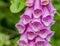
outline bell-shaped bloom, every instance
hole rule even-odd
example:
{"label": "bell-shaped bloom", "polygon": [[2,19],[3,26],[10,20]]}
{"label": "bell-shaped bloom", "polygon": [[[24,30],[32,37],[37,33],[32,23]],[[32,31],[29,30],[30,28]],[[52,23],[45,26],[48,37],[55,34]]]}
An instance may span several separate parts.
{"label": "bell-shaped bloom", "polygon": [[51,31],[48,29],[43,29],[41,30],[37,33],[41,38],[46,38]]}
{"label": "bell-shaped bloom", "polygon": [[32,14],[33,8],[26,8],[26,9],[23,15],[20,17],[23,23],[26,24],[30,22],[32,17]]}
{"label": "bell-shaped bloom", "polygon": [[42,26],[40,20],[41,19],[33,19],[31,23],[30,24],[30,25],[32,28],[34,32],[36,32],[40,30]]}
{"label": "bell-shaped bloom", "polygon": [[50,46],[50,44],[46,41],[38,37],[37,37],[35,41],[35,45],[38,46]]}
{"label": "bell-shaped bloom", "polygon": [[25,34],[21,35],[21,36],[17,43],[19,46],[28,46],[28,41],[26,35],[27,34]]}
{"label": "bell-shaped bloom", "polygon": [[47,41],[50,41],[52,36],[53,36],[55,32],[53,31],[51,31],[46,38]]}
{"label": "bell-shaped bloom", "polygon": [[51,1],[47,6],[51,14],[55,14],[56,12],[56,10],[53,6]]}
{"label": "bell-shaped bloom", "polygon": [[20,34],[24,33],[25,29],[25,25],[20,21],[16,24],[16,29],[17,27],[18,31]]}
{"label": "bell-shaped bloom", "polygon": [[34,0],[26,0],[26,6],[30,7],[33,6],[34,2]]}
{"label": "bell-shaped bloom", "polygon": [[45,5],[49,4],[50,0],[41,0],[41,5]]}
{"label": "bell-shaped bloom", "polygon": [[36,36],[35,32],[33,31],[31,27],[28,27],[27,30],[27,36],[29,40],[33,40]]}
{"label": "bell-shaped bloom", "polygon": [[56,11],[56,10],[53,6],[51,2],[51,0],[26,0],[26,5],[27,7],[25,11],[20,18],[22,18],[20,20],[16,25],[16,27],[21,35],[21,36],[17,43],[18,43],[19,46],[51,46],[49,43],[51,38],[54,34],[54,32],[50,30],[51,25],[54,24],[54,18],[53,18]]}
{"label": "bell-shaped bloom", "polygon": [[34,18],[39,18],[42,14],[42,6],[40,4],[40,0],[35,0],[34,9],[34,10],[33,14]]}
{"label": "bell-shaped bloom", "polygon": [[35,42],[34,41],[30,41],[28,45],[29,46],[35,46]]}
{"label": "bell-shaped bloom", "polygon": [[49,26],[53,24],[54,22],[53,17],[49,12],[46,6],[45,8],[44,6],[43,10],[43,14],[42,21],[45,26]]}

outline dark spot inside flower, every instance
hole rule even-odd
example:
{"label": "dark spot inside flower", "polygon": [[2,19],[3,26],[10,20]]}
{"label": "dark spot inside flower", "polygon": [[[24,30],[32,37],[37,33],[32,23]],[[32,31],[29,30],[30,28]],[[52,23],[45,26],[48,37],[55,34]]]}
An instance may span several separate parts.
{"label": "dark spot inside flower", "polygon": [[36,15],[41,13],[41,10],[37,9],[35,10],[34,11],[34,12]]}
{"label": "dark spot inside flower", "polygon": [[36,44],[36,46],[43,46],[44,42],[42,41],[38,41]]}
{"label": "dark spot inside flower", "polygon": [[46,31],[46,29],[43,29],[39,31],[41,32],[39,33],[44,34]]}
{"label": "dark spot inside flower", "polygon": [[19,41],[19,45],[22,46],[26,46],[28,44],[24,41]]}
{"label": "dark spot inside flower", "polygon": [[52,18],[50,17],[52,16],[48,16],[44,18],[43,17],[43,21],[49,22]]}
{"label": "dark spot inside flower", "polygon": [[17,28],[21,30],[20,31],[24,30],[24,26],[20,25],[17,25]]}
{"label": "dark spot inside flower", "polygon": [[32,19],[27,15],[26,14],[23,18],[24,23],[25,22],[28,22]]}
{"label": "dark spot inside flower", "polygon": [[28,32],[28,35],[29,39],[33,39],[35,36],[36,35],[32,32]]}

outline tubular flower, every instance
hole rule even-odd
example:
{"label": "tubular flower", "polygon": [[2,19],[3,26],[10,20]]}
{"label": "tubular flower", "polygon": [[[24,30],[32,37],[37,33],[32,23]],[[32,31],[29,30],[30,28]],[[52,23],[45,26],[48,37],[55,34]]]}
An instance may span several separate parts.
{"label": "tubular flower", "polygon": [[54,34],[54,31],[51,31],[50,27],[54,24],[55,20],[54,22],[54,15],[56,12],[56,10],[53,6],[51,0],[26,0],[26,7],[27,5],[25,12],[19,17],[21,18],[17,24],[16,23],[16,27],[18,30],[19,34],[21,34],[21,36],[17,43],[19,46],[51,46],[51,44],[49,43],[51,39],[51,38]]}

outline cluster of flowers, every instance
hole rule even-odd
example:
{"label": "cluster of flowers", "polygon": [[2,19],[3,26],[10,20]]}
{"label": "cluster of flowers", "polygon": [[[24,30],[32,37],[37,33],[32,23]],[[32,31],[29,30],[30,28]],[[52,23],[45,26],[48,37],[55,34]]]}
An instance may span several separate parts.
{"label": "cluster of flowers", "polygon": [[27,7],[25,11],[20,17],[21,18],[19,22],[16,24],[16,29],[17,27],[18,31],[21,35],[21,36],[17,43],[18,43],[19,46],[51,46],[49,42],[50,42],[50,39],[54,34],[53,30],[52,32],[50,28],[54,23],[55,22],[53,18],[55,13],[56,13],[56,10],[53,6],[51,2],[51,0],[26,0],[26,5]]}

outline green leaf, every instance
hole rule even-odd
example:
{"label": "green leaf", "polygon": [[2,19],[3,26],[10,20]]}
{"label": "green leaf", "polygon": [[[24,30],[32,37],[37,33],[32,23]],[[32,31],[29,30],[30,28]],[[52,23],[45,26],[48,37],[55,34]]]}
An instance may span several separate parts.
{"label": "green leaf", "polygon": [[21,11],[25,6],[25,0],[17,0],[19,1],[15,0],[12,0],[11,3],[10,9],[12,13],[17,13]]}

